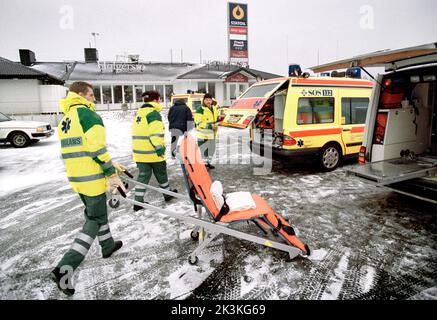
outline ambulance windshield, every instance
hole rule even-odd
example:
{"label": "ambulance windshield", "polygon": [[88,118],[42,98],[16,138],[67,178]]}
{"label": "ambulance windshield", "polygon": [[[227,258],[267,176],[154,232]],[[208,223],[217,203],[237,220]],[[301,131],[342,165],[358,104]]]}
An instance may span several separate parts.
{"label": "ambulance windshield", "polygon": [[268,83],[270,84],[251,86],[253,87],[249,88],[247,92],[240,97],[241,98],[245,98],[262,97],[266,97],[264,96],[275,88],[281,83],[277,82],[275,83]]}

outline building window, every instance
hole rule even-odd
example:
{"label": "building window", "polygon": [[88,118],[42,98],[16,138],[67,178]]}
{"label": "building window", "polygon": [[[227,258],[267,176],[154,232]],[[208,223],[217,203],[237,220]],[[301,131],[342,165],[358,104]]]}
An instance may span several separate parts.
{"label": "building window", "polygon": [[142,96],[143,90],[143,86],[141,85],[136,85],[135,88],[135,92],[136,102],[142,102],[143,100]]}
{"label": "building window", "polygon": [[128,103],[133,103],[133,86],[129,85],[130,86],[124,86],[125,103],[130,104]]}
{"label": "building window", "polygon": [[169,102],[171,101],[171,97],[174,92],[173,85],[165,85],[165,91],[166,101]]}
{"label": "building window", "polygon": [[212,95],[214,97],[216,97],[216,84],[215,82],[212,82],[208,83],[208,93]]}
{"label": "building window", "polygon": [[342,118],[344,118],[344,124],[364,124],[366,120],[366,116],[369,103],[369,98],[342,98]]}
{"label": "building window", "polygon": [[207,93],[208,91],[208,83],[206,82],[198,82],[198,89],[197,91],[201,93]]}
{"label": "building window", "polygon": [[123,103],[123,99],[122,86],[120,85],[116,85],[118,86],[114,86],[114,103],[118,104],[119,103]]}
{"label": "building window", "polygon": [[102,86],[102,91],[103,95],[102,100],[103,100],[103,104],[112,104],[112,97],[111,90],[111,86]]}
{"label": "building window", "polygon": [[94,87],[93,85],[93,90],[96,101],[97,104],[101,104],[102,102],[101,98],[100,85],[95,85]]}
{"label": "building window", "polygon": [[230,89],[230,99],[236,99],[237,95],[237,84],[231,84],[229,85]]}
{"label": "building window", "polygon": [[159,92],[161,96],[161,101],[164,101],[164,92],[163,85],[155,85],[155,90]]}
{"label": "building window", "polygon": [[334,98],[299,98],[298,105],[297,124],[317,124],[330,123],[334,122]]}

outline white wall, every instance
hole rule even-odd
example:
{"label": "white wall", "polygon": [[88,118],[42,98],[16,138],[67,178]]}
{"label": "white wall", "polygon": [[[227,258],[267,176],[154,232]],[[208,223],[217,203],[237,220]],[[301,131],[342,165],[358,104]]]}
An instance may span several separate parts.
{"label": "white wall", "polygon": [[59,101],[65,97],[67,92],[67,88],[59,85],[40,85],[39,88],[40,94],[41,108],[41,112],[45,113],[60,112]]}
{"label": "white wall", "polygon": [[19,79],[15,80],[9,79],[0,79],[0,111],[6,114],[10,114],[14,115],[19,114],[33,114],[59,112],[59,100],[65,97],[67,89],[65,87],[58,85],[41,85],[39,80],[35,80]]}
{"label": "white wall", "polygon": [[198,83],[195,81],[184,81],[178,82],[180,81],[175,81],[173,84],[173,90],[175,94],[182,94],[187,93],[187,90],[197,91],[198,89]]}
{"label": "white wall", "polygon": [[0,111],[6,114],[29,113],[41,113],[41,108],[39,86],[39,80],[34,80],[20,79],[16,80],[8,79],[0,79]]}

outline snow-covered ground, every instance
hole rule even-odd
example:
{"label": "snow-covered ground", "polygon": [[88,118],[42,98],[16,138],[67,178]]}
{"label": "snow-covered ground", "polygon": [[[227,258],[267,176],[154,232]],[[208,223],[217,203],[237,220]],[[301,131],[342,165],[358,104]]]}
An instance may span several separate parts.
{"label": "snow-covered ground", "polygon": [[[71,299],[290,299],[437,299],[437,211],[435,206],[398,195],[382,188],[373,187],[345,174],[345,167],[330,173],[320,173],[311,165],[298,165],[274,161],[272,171],[265,175],[255,175],[249,160],[251,155],[243,149],[242,154],[229,153],[228,165],[221,160],[211,172],[213,178],[222,181],[226,192],[246,190],[262,195],[275,210],[294,223],[299,230],[301,239],[310,245],[312,253],[308,259],[298,258],[291,262],[286,262],[282,253],[230,237],[220,237],[201,253],[198,266],[188,265],[187,256],[197,246],[190,238],[191,226],[158,213],[147,210],[134,213],[125,202],[116,209],[110,209],[110,227],[115,238],[124,240],[124,247],[109,259],[102,260],[98,245],[94,243],[88,255],[76,274],[76,294]],[[0,299],[65,299],[48,278],[48,274],[70,245],[83,223],[83,207],[78,196],[70,189],[59,153],[59,142],[56,136],[24,149],[15,149],[9,146],[0,146]],[[112,157],[135,172],[135,166],[132,161],[130,131],[133,114],[118,112],[102,113],[107,131],[107,145]],[[175,201],[166,204],[159,195],[149,192],[146,200],[163,207],[180,211],[192,208],[189,202]],[[183,192],[181,168],[170,158],[168,168],[171,185]],[[218,154],[225,154],[228,147],[223,141],[237,144],[236,129],[220,128],[220,136],[225,138],[219,146]],[[245,231],[257,233],[256,227],[242,224],[240,228]]]}

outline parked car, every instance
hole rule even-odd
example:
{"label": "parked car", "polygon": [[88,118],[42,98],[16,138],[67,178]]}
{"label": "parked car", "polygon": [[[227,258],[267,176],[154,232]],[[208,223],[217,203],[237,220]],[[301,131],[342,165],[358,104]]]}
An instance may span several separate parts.
{"label": "parked car", "polygon": [[388,188],[396,192],[437,204],[437,43],[395,50],[377,52],[330,63],[312,68],[316,73],[349,66],[370,67],[385,67],[385,72],[378,75],[369,107],[367,113],[363,143],[360,148],[359,159],[360,165],[349,168],[348,173],[371,183]]}
{"label": "parked car", "polygon": [[41,139],[47,138],[53,135],[54,131],[49,123],[44,122],[30,121],[25,121],[15,120],[0,112],[0,142],[10,143],[16,148],[22,148],[26,147],[31,143],[37,142]]}

